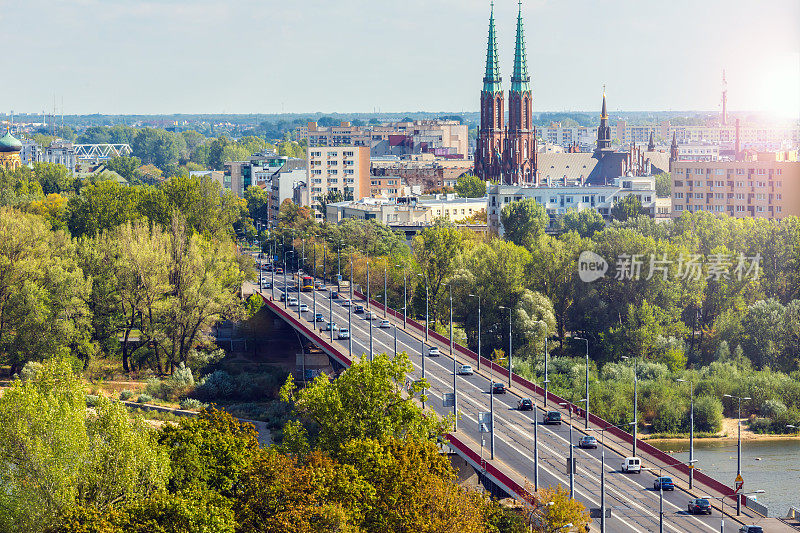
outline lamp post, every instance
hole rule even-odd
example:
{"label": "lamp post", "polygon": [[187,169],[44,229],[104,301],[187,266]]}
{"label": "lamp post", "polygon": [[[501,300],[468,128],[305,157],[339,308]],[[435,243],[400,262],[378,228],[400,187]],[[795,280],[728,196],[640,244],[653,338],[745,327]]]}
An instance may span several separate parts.
{"label": "lamp post", "polygon": [[[558,405],[569,409],[570,418],[569,425],[569,442],[570,450],[569,461],[570,465],[569,470],[570,499],[574,499],[574,482],[575,464],[573,451],[574,447],[572,432],[573,405],[565,402],[563,402]],[[580,401],[585,401],[585,399],[581,399]]]}
{"label": "lamp post", "polygon": [[352,325],[352,316],[353,294],[353,258],[351,252],[350,257],[350,272],[349,293],[350,300],[349,298],[350,305],[348,305],[348,340],[349,356],[352,362],[352,338],[353,334]]}
{"label": "lamp post", "polygon": [[542,323],[545,327],[545,338],[544,351],[545,349],[544,358],[544,382],[543,380],[544,388],[544,407],[547,407],[548,386],[549,382],[548,375],[548,358],[549,360],[548,346],[549,328],[547,324],[544,320],[540,320],[536,322]]}
{"label": "lamp post", "polygon": [[481,299],[479,295],[470,294],[467,296],[477,298],[478,302],[478,322],[477,327],[478,337],[477,360],[477,370],[480,371],[481,357]]}
{"label": "lamp post", "polygon": [[[741,404],[742,400],[750,400],[753,398],[747,397],[742,397],[726,394],[723,396],[726,397],[738,400],[738,410],[737,429],[738,433],[737,446],[737,478],[741,476]],[[740,516],[741,499],[741,495],[737,494],[737,516]]]}
{"label": "lamp post", "polygon": [[313,246],[313,256],[312,279],[312,317],[313,325],[312,329],[316,330],[316,272],[317,265],[316,260],[316,252],[317,246],[316,241]]}
{"label": "lamp post", "polygon": [[[403,276],[404,298],[403,305],[404,303],[403,324],[404,330],[407,326],[407,283],[406,266],[402,264],[403,272]],[[396,267],[400,267],[402,265],[396,265]]]}
{"label": "lamp post", "polygon": [[425,291],[426,295],[425,310],[425,341],[428,342],[429,320],[429,310],[428,303],[429,293],[428,278],[422,274],[417,274],[418,277],[424,278],[425,282]]}
{"label": "lamp post", "polygon": [[585,429],[589,428],[588,427],[589,415],[589,366],[588,343],[588,339],[584,338],[575,337],[575,340],[581,340],[585,341],[586,345],[586,360],[585,383],[585,399],[586,403],[585,418]]}
{"label": "lamp post", "polygon": [[508,368],[509,386],[510,390],[512,386],[512,378],[513,374],[512,367],[512,310],[510,307],[500,306],[499,305],[499,309],[505,309],[509,311],[509,339],[508,362]]}
{"label": "lamp post", "polygon": [[494,385],[494,381],[490,374],[489,402],[491,423],[490,432],[490,457],[493,461],[494,457],[494,431],[495,423],[494,425],[493,407]]}
{"label": "lamp post", "polygon": [[450,302],[449,317],[450,354],[453,361],[453,403],[454,425],[454,430],[458,430],[457,407],[457,363],[455,355],[453,351],[453,328],[452,324],[453,318],[452,291],[452,286],[450,283],[449,288],[449,298]]}
{"label": "lamp post", "polygon": [[372,316],[372,312],[369,304],[370,302],[370,266],[369,259],[367,259],[366,266],[366,281],[367,287],[366,310],[365,315],[369,313],[368,318],[369,316],[369,360],[372,361],[373,359],[373,343]]}
{"label": "lamp post", "polygon": [[[726,496],[705,496],[712,498],[717,498],[721,501],[720,526],[720,533],[724,533],[724,505]],[[742,495],[747,496],[765,493],[765,490],[757,490],[750,492],[746,493],[742,493]]]}
{"label": "lamp post", "polygon": [[[633,457],[636,457],[637,449],[638,414],[638,376],[636,358],[631,358],[627,356],[622,356],[623,360],[633,359],[634,379],[634,383],[633,422],[632,427],[633,425]],[[691,480],[690,482],[690,488],[691,486]]]}
{"label": "lamp post", "polygon": [[288,301],[289,297],[288,293],[289,291],[287,279],[287,272],[288,268],[286,260],[287,255],[294,252],[294,249],[289,251],[285,251],[283,255],[284,255],[283,259],[284,267],[283,271],[284,283],[284,305],[285,309],[288,309]]}
{"label": "lamp post", "polygon": [[384,295],[383,293],[384,299],[384,318],[387,318],[388,297],[387,282],[387,264],[388,263],[384,262]]}
{"label": "lamp post", "polygon": [[694,456],[693,452],[694,428],[694,415],[693,392],[693,384],[691,380],[677,379],[676,382],[689,383],[690,397],[690,436],[689,465],[689,489],[693,489]]}

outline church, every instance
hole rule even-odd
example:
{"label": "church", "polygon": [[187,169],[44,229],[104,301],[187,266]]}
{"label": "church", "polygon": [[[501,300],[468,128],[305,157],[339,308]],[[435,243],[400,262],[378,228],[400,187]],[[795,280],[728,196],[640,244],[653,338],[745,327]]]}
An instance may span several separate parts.
{"label": "church", "polygon": [[647,149],[637,147],[633,143],[627,151],[616,151],[613,147],[605,94],[604,90],[596,147],[593,152],[577,152],[574,146],[565,153],[538,153],[537,131],[532,124],[532,93],[528,71],[522,14],[520,0],[517,20],[513,70],[508,98],[508,122],[505,117],[505,95],[500,74],[495,23],[492,4],[489,22],[489,32],[485,71],[480,101],[481,116],[474,161],[476,175],[486,181],[508,185],[528,186],[579,185],[608,185],[616,178],[626,175],[648,175],[669,171],[669,153],[655,151],[652,135]]}

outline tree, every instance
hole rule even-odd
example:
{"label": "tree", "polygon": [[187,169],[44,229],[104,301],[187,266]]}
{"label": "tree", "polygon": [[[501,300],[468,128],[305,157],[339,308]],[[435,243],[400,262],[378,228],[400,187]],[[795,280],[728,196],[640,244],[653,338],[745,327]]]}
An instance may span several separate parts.
{"label": "tree", "polygon": [[605,222],[602,216],[599,212],[593,209],[585,209],[579,212],[571,211],[565,214],[561,222],[562,227],[565,232],[574,231],[578,233],[582,238],[590,238],[596,233],[605,228]]}
{"label": "tree", "polygon": [[669,198],[671,195],[672,177],[670,173],[660,173],[654,177],[655,183],[656,196],[660,198]]}
{"label": "tree", "polygon": [[64,232],[52,232],[41,218],[9,208],[0,208],[0,363],[10,365],[12,374],[18,372],[27,361],[34,360],[40,361],[58,355],[73,355],[87,359],[94,350],[89,342],[89,316],[84,302],[89,290],[81,270],[74,260],[75,245]]}
{"label": "tree", "polygon": [[617,198],[611,210],[611,215],[615,220],[626,221],[629,219],[637,217],[644,212],[641,202],[635,194],[628,194],[621,199]]}
{"label": "tree", "polygon": [[244,196],[247,205],[247,209],[251,218],[255,221],[261,221],[265,223],[268,218],[268,207],[270,204],[270,191],[260,187],[252,185],[246,189]]}
{"label": "tree", "polygon": [[136,172],[139,167],[142,166],[142,161],[137,157],[117,156],[110,159],[106,162],[106,166],[108,169],[118,173],[129,182],[132,182],[136,177]]}
{"label": "tree", "polygon": [[373,361],[362,360],[354,364],[335,381],[329,381],[326,376],[320,376],[304,389],[297,390],[290,375],[281,391],[281,399],[292,402],[295,415],[299,418],[299,422],[288,424],[284,431],[287,449],[300,451],[309,449],[311,445],[336,457],[346,443],[354,439],[375,439],[382,442],[391,437],[399,438],[430,439],[444,434],[450,423],[448,419],[443,420],[431,411],[422,411],[415,402],[427,385],[421,380],[414,382],[406,394],[405,386],[408,374],[414,369],[405,352],[392,359],[385,354],[376,355]]}
{"label": "tree", "polygon": [[123,405],[99,398],[92,414],[86,410],[86,392],[68,364],[54,359],[28,371],[26,379],[13,382],[0,399],[0,485],[0,528],[4,531],[36,532],[54,524],[60,513],[77,505],[86,505],[103,509],[123,500],[145,497],[163,488],[167,477],[168,468],[164,452],[155,446],[149,431],[141,419],[131,420]]}
{"label": "tree", "polygon": [[788,361],[783,360],[783,348],[786,335],[784,330],[786,309],[779,301],[772,299],[767,300],[759,300],[749,308],[742,321],[742,346],[744,353],[752,362],[755,367],[760,369],[766,367],[785,369],[789,369]]}
{"label": "tree", "polygon": [[591,522],[590,515],[583,504],[569,496],[569,491],[559,485],[555,488],[551,487],[538,491],[536,499],[541,502],[553,502],[553,504],[544,506],[541,515],[542,521],[534,524],[534,531],[539,531],[543,533],[548,533],[563,530],[564,526],[571,523],[573,531],[583,531]]}
{"label": "tree", "polygon": [[136,218],[139,189],[124,186],[114,181],[108,180],[84,186],[80,194],[69,199],[66,211],[67,226],[74,237],[93,236],[103,231],[113,229],[126,222]]}
{"label": "tree", "polygon": [[520,246],[529,246],[538,236],[543,233],[549,222],[549,218],[544,207],[536,202],[532,197],[518,201],[512,202],[504,207],[501,212],[501,221],[506,239]]}
{"label": "tree", "polygon": [[463,234],[450,223],[441,219],[437,219],[432,226],[424,229],[415,237],[412,244],[416,261],[420,268],[427,283],[433,314],[433,321],[435,324],[439,315],[437,306],[445,281],[454,275],[456,268],[456,261],[463,243]]}
{"label": "tree", "polygon": [[42,187],[44,194],[55,194],[72,190],[72,185],[73,181],[71,169],[59,164],[38,162],[33,164],[33,172],[35,179],[39,182]]}
{"label": "tree", "polygon": [[554,314],[553,305],[548,298],[540,293],[525,289],[520,296],[518,302],[513,311],[515,331],[518,338],[524,339],[528,346],[529,353],[541,354],[544,350],[544,340],[556,327],[556,320]]}
{"label": "tree", "polygon": [[464,174],[457,179],[455,189],[459,196],[466,198],[482,198],[486,196],[486,183],[478,177],[472,174]]}

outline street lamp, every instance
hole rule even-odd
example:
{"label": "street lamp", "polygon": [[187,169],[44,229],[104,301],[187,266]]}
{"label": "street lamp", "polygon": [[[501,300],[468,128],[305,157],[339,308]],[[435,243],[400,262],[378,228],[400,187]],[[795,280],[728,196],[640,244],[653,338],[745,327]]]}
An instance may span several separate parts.
{"label": "street lamp", "polygon": [[499,305],[499,309],[507,309],[509,312],[509,340],[508,363],[509,389],[511,389],[512,385],[512,378],[513,374],[512,365],[512,310],[510,307],[500,306]]}
{"label": "street lamp", "polygon": [[[738,432],[737,447],[737,481],[741,474],[741,404],[742,400],[750,400],[753,398],[747,397],[742,397],[726,394],[723,396],[726,397],[738,400],[738,411],[737,428]],[[741,495],[737,494],[737,516],[740,516]]]}
{"label": "street lamp", "polygon": [[366,282],[367,286],[366,305],[366,309],[365,316],[368,312],[369,321],[369,360],[372,361],[373,359],[373,345],[372,316],[372,312],[370,306],[370,263],[368,258],[366,264]]}
{"label": "street lamp", "polygon": [[606,429],[621,427],[612,425],[607,427],[595,428],[589,428],[588,431],[597,431],[601,432],[601,479],[600,477],[601,485],[601,497],[600,501],[601,505],[600,509],[601,511],[601,533],[605,533],[606,529],[606,523],[605,488],[605,455],[604,434]]}
{"label": "street lamp", "polygon": [[352,324],[353,289],[353,283],[354,279],[353,272],[353,257],[351,252],[350,257],[350,267],[349,294],[348,317],[348,339],[349,357],[352,362],[352,339],[353,335]]}
{"label": "street lamp", "polygon": [[694,455],[693,451],[694,427],[694,415],[693,392],[693,384],[691,380],[678,379],[675,381],[682,383],[689,383],[690,393],[690,436],[689,465],[689,489],[693,489],[693,475],[694,467],[693,463]]}
{"label": "street lamp", "polygon": [[429,306],[428,302],[429,298],[429,292],[428,279],[426,275],[421,274],[417,274],[418,277],[424,278],[425,282],[425,292],[426,296],[425,307],[425,341],[428,342],[429,324]]}
{"label": "street lamp", "polygon": [[384,314],[384,318],[387,318],[388,296],[387,285],[387,262],[384,262]]}
{"label": "street lamp", "polygon": [[449,325],[450,347],[450,355],[453,360],[453,403],[454,425],[454,430],[458,430],[457,407],[457,363],[453,348],[453,315],[452,292],[452,285],[449,283],[449,302],[450,306],[449,313]]}
{"label": "street lamp", "polygon": [[544,320],[538,320],[537,323],[542,323],[545,327],[546,332],[545,335],[545,348],[544,371],[544,405],[545,409],[547,406],[548,386],[549,382],[548,375],[548,361],[549,357],[548,350],[548,346],[549,328],[547,324]]}
{"label": "street lamp", "polygon": [[284,287],[283,285],[284,293],[284,305],[285,309],[288,309],[289,290],[288,286],[287,277],[287,272],[288,268],[286,260],[286,256],[289,254],[294,253],[294,250],[284,251],[283,257],[284,261],[283,260],[284,266],[283,272],[284,278]]}
{"label": "street lamp", "polygon": [[[406,329],[407,325],[407,277],[406,266],[402,264],[403,271],[404,293],[403,292],[404,298],[403,305],[404,303],[403,311],[404,309],[403,318],[403,328]],[[400,267],[399,263],[396,267]]]}
{"label": "street lamp", "polygon": [[478,320],[477,329],[478,333],[477,364],[477,370],[480,371],[481,357],[481,299],[479,295],[468,294],[469,297],[474,297],[478,299]]}
{"label": "street lamp", "polygon": [[[721,509],[720,520],[721,518],[720,527],[720,533],[724,533],[724,505],[726,496],[705,496],[708,498],[712,498],[719,499],[721,503]],[[742,493],[742,495],[747,496],[765,493],[765,490],[757,490],[750,492],[746,493]]]}
{"label": "street lamp", "polygon": [[630,358],[627,356],[622,356],[622,359],[633,359],[634,377],[634,403],[633,408],[634,412],[633,433],[633,457],[636,457],[637,447],[638,416],[638,376],[636,358]]}
{"label": "street lamp", "polygon": [[[570,479],[569,477],[570,491],[570,499],[574,499],[574,483],[575,463],[573,451],[574,448],[572,431],[573,427],[572,421],[573,415],[573,405],[562,401],[559,405],[569,409],[570,418],[569,423],[569,444],[570,448],[569,465],[570,465],[569,470]],[[581,402],[586,401],[586,398],[578,401]]]}
{"label": "street lamp", "polygon": [[[663,533],[664,522],[663,501],[663,484],[660,479],[659,480],[659,533]],[[642,468],[648,470],[653,470],[658,469],[659,473],[658,478],[664,477],[662,475],[665,467],[657,466],[659,467],[654,467]],[[691,468],[693,466],[693,461],[687,462]],[[677,463],[668,466],[675,466],[683,463]]]}
{"label": "street lamp", "polygon": [[589,414],[589,364],[588,343],[588,339],[584,338],[575,337],[575,340],[584,340],[586,344],[586,361],[585,384],[585,399],[586,403],[585,420],[585,429],[588,428]]}

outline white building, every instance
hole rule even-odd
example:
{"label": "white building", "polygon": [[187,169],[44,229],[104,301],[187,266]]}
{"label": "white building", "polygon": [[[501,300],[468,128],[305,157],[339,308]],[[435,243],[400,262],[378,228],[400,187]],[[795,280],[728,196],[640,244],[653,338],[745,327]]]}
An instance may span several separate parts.
{"label": "white building", "polygon": [[581,185],[577,183],[557,186],[525,187],[506,185],[495,185],[490,188],[487,205],[487,220],[490,231],[502,234],[500,219],[501,210],[508,204],[524,199],[533,198],[538,203],[544,206],[552,221],[559,215],[563,215],[571,211],[579,212],[588,209],[595,209],[605,218],[609,218],[614,204],[629,194],[636,195],[650,216],[661,219],[669,219],[671,200],[667,198],[657,198],[655,188],[655,178],[651,176],[627,176],[615,178],[611,185]]}
{"label": "white building", "polygon": [[[328,146],[322,147],[309,148],[307,163],[307,181],[302,200],[303,205],[314,207],[320,206],[329,192],[338,192],[346,199],[358,200],[364,197],[370,196],[370,149],[365,146]],[[317,212],[320,219],[322,215]]]}
{"label": "white building", "polygon": [[357,218],[367,220],[376,220],[388,225],[425,225],[433,223],[435,219],[442,218],[455,222],[461,222],[477,213],[486,209],[487,198],[459,198],[452,194],[446,195],[436,195],[429,197],[387,198],[364,198],[359,201],[331,203],[326,206],[326,221],[330,223],[338,223],[347,218]]}

